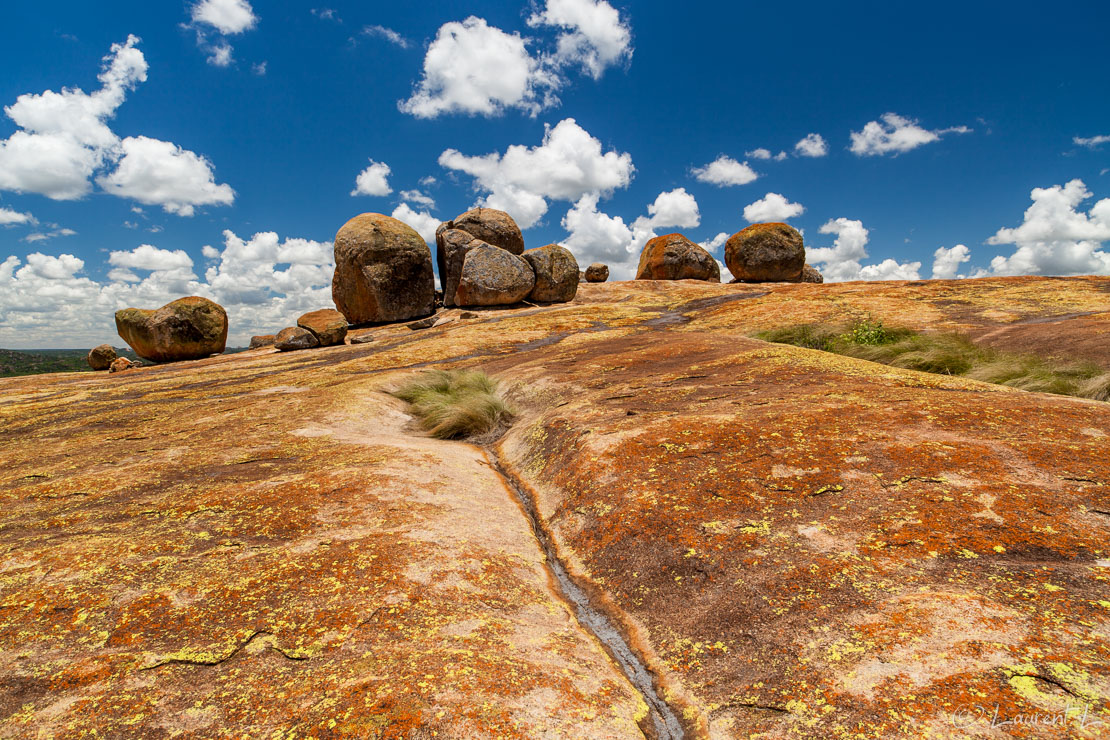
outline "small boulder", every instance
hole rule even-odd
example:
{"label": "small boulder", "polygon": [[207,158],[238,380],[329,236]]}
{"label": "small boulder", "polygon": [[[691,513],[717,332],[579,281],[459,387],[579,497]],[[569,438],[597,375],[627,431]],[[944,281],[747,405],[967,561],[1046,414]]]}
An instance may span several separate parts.
{"label": "small boulder", "polygon": [[448,224],[448,228],[461,230],[486,243],[506,250],[515,255],[524,253],[524,242],[521,230],[509,214],[500,210],[489,208],[475,208],[460,215]]}
{"label": "small boulder", "polygon": [[464,261],[461,276],[455,297],[456,303],[463,306],[486,306],[514,304],[528,296],[535,284],[535,275],[527,261],[503,249],[483,243],[468,250]]}
{"label": "small boulder", "polygon": [[571,252],[558,244],[550,244],[545,246],[525,251],[521,256],[531,267],[535,276],[535,284],[527,298],[540,302],[567,302],[574,299],[579,282],[579,268],[576,260]]}
{"label": "small boulder", "polygon": [[594,283],[602,283],[606,282],[609,276],[609,270],[608,266],[602,263],[593,263],[585,269],[584,277],[587,282]]}
{"label": "small boulder", "polygon": [[297,321],[297,326],[310,331],[316,338],[320,346],[330,346],[343,344],[348,330],[347,320],[340,312],[333,309],[322,309],[301,315]]}
{"label": "small boulder", "polygon": [[110,363],[109,369],[109,373],[113,373],[125,371],[139,366],[138,364],[125,357],[118,357]]}
{"label": "small boulder", "polygon": [[401,321],[427,315],[434,311],[434,278],[430,249],[417,232],[399,220],[381,214],[367,213],[352,218],[337,233],[334,244],[335,264],[332,292],[335,305],[349,323]]}
{"label": "small boulder", "polygon": [[373,335],[369,333],[365,333],[358,336],[353,337],[348,340],[351,345],[358,345],[372,342],[374,339]]}
{"label": "small boulder", "polygon": [[92,370],[97,371],[108,370],[113,362],[118,356],[115,350],[111,345],[103,344],[92,349],[88,354],[87,361]]}
{"label": "small boulder", "polygon": [[436,322],[436,317],[432,316],[407,324],[407,328],[411,330],[421,330],[430,328],[434,326]]}
{"label": "small boulder", "polygon": [[274,346],[281,351],[290,351],[314,348],[319,346],[319,342],[314,334],[309,330],[299,327],[289,327],[284,329],[276,335]]}
{"label": "small boulder", "polygon": [[803,266],[802,278],[801,282],[810,283],[823,283],[824,281],[823,275],[814,267],[808,264]]}
{"label": "small boulder", "polygon": [[765,223],[752,225],[733,235],[727,240],[725,248],[725,263],[739,282],[798,282],[802,280],[802,272],[805,261],[805,250],[801,234],[792,227],[783,223]]}
{"label": "small boulder", "polygon": [[257,335],[251,337],[248,349],[255,349],[271,346],[275,343],[276,335]]}
{"label": "small boulder", "polygon": [[681,234],[676,233],[652,238],[645,246],[640,257],[636,280],[669,280],[692,279],[714,282],[720,282],[720,269],[715,259],[705,250]]}
{"label": "small boulder", "polygon": [[203,297],[192,296],[176,300],[156,310],[129,308],[115,312],[117,332],[139,357],[156,362],[167,362],[198,359],[224,352],[228,330],[228,319],[225,310],[217,304]]}

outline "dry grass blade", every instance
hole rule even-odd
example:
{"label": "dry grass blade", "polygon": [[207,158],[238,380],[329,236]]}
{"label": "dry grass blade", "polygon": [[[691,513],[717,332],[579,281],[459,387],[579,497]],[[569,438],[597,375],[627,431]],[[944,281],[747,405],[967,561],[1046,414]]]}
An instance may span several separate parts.
{"label": "dry grass blade", "polygon": [[908,329],[884,327],[881,322],[867,320],[851,326],[798,325],[762,332],[756,336],[766,341],[822,350],[897,367],[939,374],[956,375],[1024,390],[1074,396],[1110,402],[1110,374],[1096,364],[1071,362],[980,347],[966,337],[958,334],[920,334]]}
{"label": "dry grass blade", "polygon": [[392,392],[394,396],[408,402],[422,427],[433,436],[442,439],[476,439],[495,438],[505,431],[513,416],[513,411],[500,392],[498,382],[481,371],[469,370],[432,370],[424,373]]}

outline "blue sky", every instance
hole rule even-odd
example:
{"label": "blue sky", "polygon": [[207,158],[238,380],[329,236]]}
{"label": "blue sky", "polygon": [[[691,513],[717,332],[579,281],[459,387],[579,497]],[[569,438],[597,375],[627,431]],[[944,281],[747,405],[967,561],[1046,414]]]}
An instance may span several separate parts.
{"label": "blue sky", "polygon": [[585,263],[599,258],[627,279],[646,238],[678,230],[722,256],[723,238],[754,221],[785,219],[804,232],[810,259],[832,280],[1110,272],[1110,62],[1106,37],[1110,8],[1104,2],[933,2],[923,6],[876,2],[688,3],[545,0],[515,3],[271,3],[260,0],[83,3],[42,1],[8,8],[0,39],[0,250],[0,347],[80,347],[115,341],[113,311],[127,305],[152,307],[190,292],[214,297],[230,310],[232,344],[290,325],[302,311],[330,305],[330,239],[347,219],[366,210],[398,215],[429,237],[435,225],[480,202],[509,211],[523,224],[527,246],[563,242]]}

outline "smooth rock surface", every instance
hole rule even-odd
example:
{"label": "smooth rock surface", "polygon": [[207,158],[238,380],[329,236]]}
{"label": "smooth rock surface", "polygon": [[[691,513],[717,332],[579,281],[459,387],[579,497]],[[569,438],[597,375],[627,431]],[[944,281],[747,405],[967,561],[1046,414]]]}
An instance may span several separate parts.
{"label": "smooth rock surface", "polygon": [[805,261],[805,250],[801,233],[785,223],[762,223],[752,225],[734,234],[725,243],[725,264],[739,282],[800,282]]}
{"label": "smooth rock surface", "polygon": [[488,306],[518,303],[529,295],[535,283],[535,276],[529,264],[522,258],[502,249],[485,243],[467,250],[455,299],[458,306]]}
{"label": "smooth rock surface", "polygon": [[224,352],[228,330],[227,312],[219,305],[203,297],[191,296],[173,301],[156,310],[129,308],[115,312],[117,332],[139,357],[158,363],[199,359]]}
{"label": "smooth rock surface", "polygon": [[[531,527],[496,466],[518,476],[569,569],[599,595],[611,619],[630,633],[694,738],[1100,738],[1110,720],[1110,549],[1110,415],[1107,404],[922,373],[754,339],[754,332],[806,323],[844,324],[862,315],[921,331],[962,333],[985,346],[1110,365],[1110,277],[991,279],[723,286],[699,281],[634,281],[582,285],[572,303],[482,311],[481,320],[416,334],[397,324],[374,328],[375,344],[304,353],[239,353],[104,378],[76,372],[0,379],[0,549],[0,651],[9,656],[0,685],[4,735],[15,737],[566,737],[643,739],[644,703],[555,590]],[[503,381],[519,414],[509,433],[487,450],[413,434],[408,407],[385,394],[421,369],[480,369]],[[1046,725],[998,724],[1014,718],[1061,717]]]}
{"label": "smooth rock surface", "polygon": [[417,232],[399,220],[378,213],[365,213],[351,219],[337,233],[334,244],[336,266],[332,286],[333,299],[337,308],[351,324],[400,321],[430,314],[434,309],[434,277],[430,249]]}
{"label": "smooth rock surface", "polygon": [[648,241],[641,254],[636,276],[636,280],[670,280],[693,279],[720,283],[720,269],[715,259],[705,250],[681,234],[675,233],[656,237]]}
{"label": "smooth rock surface", "polygon": [[535,276],[535,284],[528,296],[530,300],[541,302],[565,302],[573,300],[577,292],[579,281],[579,269],[577,261],[569,250],[557,244],[551,244],[545,246],[525,251],[521,256],[531,267]]}

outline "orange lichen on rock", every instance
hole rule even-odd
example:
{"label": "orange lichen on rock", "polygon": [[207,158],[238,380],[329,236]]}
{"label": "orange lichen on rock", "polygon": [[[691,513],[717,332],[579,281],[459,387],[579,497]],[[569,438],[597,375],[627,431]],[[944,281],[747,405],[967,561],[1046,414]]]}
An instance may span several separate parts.
{"label": "orange lichen on rock", "polygon": [[477,367],[503,380],[520,417],[492,453],[534,492],[540,520],[566,565],[626,632],[693,733],[715,737],[992,737],[992,718],[1062,717],[1005,726],[1015,737],[1099,737],[1110,715],[1110,405],[893,368],[749,338],[757,330],[803,323],[842,323],[864,317],[927,331],[961,331],[985,342],[1017,337],[1024,349],[1109,364],[1110,278],[1007,278],[950,282],[732,285],[674,282],[582,284],[574,301],[553,306],[493,309],[417,333],[393,325],[364,330],[374,341],[297,353],[246,353],[113,375],[69,374],[0,380],[0,543],[0,647],[8,657],[0,679],[0,715],[10,735],[162,734],[352,736],[640,737],[646,704],[555,590],[526,516],[480,448],[419,435],[403,404],[384,393],[424,368]]}

